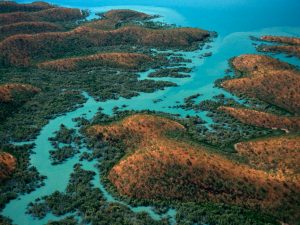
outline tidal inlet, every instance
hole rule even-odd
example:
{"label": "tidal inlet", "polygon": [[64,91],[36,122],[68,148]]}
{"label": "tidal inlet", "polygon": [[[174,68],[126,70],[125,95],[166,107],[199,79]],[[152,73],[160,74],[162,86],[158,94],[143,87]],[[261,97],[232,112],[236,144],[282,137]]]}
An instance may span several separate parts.
{"label": "tidal inlet", "polygon": [[14,1],[0,1],[0,225],[300,225],[300,2],[296,0],[254,0],[250,1],[238,0],[163,0],[107,0],[73,1],[61,0],[37,1],[18,0]]}

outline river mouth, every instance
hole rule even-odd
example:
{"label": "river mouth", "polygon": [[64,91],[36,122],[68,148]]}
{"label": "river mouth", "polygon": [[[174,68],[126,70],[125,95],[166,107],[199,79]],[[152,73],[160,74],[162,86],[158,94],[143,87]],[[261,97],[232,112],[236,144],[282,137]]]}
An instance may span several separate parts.
{"label": "river mouth", "polygon": [[[45,185],[29,194],[25,194],[7,204],[2,213],[3,215],[12,219],[15,224],[28,224],[32,225],[45,224],[50,220],[57,220],[65,217],[58,217],[50,213],[40,220],[35,219],[26,213],[28,204],[33,200],[52,193],[55,191],[64,191],[67,185],[75,164],[79,162],[83,164],[83,169],[95,171],[93,186],[100,189],[107,202],[118,203],[126,206],[135,213],[145,212],[153,219],[158,221],[164,218],[168,218],[170,224],[176,224],[176,210],[170,206],[169,210],[164,214],[159,214],[150,206],[144,206],[134,207],[124,202],[113,197],[105,188],[101,181],[99,170],[95,167],[96,161],[86,161],[80,162],[79,154],[59,165],[52,165],[49,159],[49,151],[53,148],[49,140],[62,124],[69,128],[78,129],[77,124],[74,119],[81,117],[91,120],[98,111],[99,107],[103,108],[102,112],[108,115],[112,115],[114,106],[118,106],[122,111],[122,105],[128,105],[124,110],[151,110],[174,114],[178,114],[182,117],[189,115],[198,115],[205,121],[208,128],[214,122],[203,112],[188,111],[173,107],[187,97],[196,93],[201,93],[199,101],[210,99],[217,95],[222,94],[232,97],[231,94],[221,89],[214,87],[214,81],[219,78],[223,77],[224,72],[228,67],[228,59],[241,54],[257,53],[254,45],[248,36],[277,35],[289,36],[296,35],[300,36],[300,28],[284,27],[272,27],[248,32],[235,32],[224,35],[222,34],[213,41],[209,50],[204,49],[191,52],[180,52],[192,61],[187,65],[194,68],[190,78],[178,79],[155,78],[155,79],[173,81],[178,84],[178,87],[171,87],[161,91],[157,91],[153,93],[142,93],[138,96],[130,99],[121,98],[117,100],[110,100],[103,102],[96,101],[87,93],[83,93],[86,100],[82,107],[52,119],[47,125],[43,127],[39,135],[33,142],[35,145],[34,152],[31,156],[30,162],[41,174],[46,176]],[[138,9],[141,11],[162,14],[166,18],[165,22],[172,22],[182,25],[188,24],[185,17],[170,9],[141,6],[136,6],[132,9]],[[292,58],[286,58],[281,54],[280,59],[300,66],[299,60]],[[96,11],[105,11],[112,8],[126,8],[126,6],[109,6],[100,8],[92,8]],[[199,58],[199,55],[212,51],[212,56],[207,58]],[[146,79],[147,73],[140,73],[140,79]],[[86,147],[80,148],[80,154],[88,150]]]}

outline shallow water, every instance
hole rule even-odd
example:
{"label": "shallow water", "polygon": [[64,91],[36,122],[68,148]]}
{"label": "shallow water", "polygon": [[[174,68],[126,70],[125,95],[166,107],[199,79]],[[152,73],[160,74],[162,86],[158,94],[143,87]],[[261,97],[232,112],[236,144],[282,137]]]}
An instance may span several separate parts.
{"label": "shallow water", "polygon": [[[75,163],[79,162],[79,154],[60,165],[52,166],[49,157],[49,151],[53,148],[48,140],[59,128],[62,123],[71,128],[75,128],[76,123],[71,120],[84,115],[89,120],[95,115],[100,105],[104,109],[103,112],[111,115],[113,106],[129,105],[125,109],[143,110],[147,109],[182,115],[197,115],[206,121],[208,126],[213,122],[204,112],[198,113],[170,107],[179,104],[175,101],[183,102],[184,98],[197,93],[203,94],[196,101],[209,99],[218,94],[222,93],[227,95],[231,94],[214,87],[214,80],[224,76],[224,72],[228,67],[228,59],[237,55],[257,52],[248,36],[273,35],[300,36],[300,19],[297,10],[300,6],[299,1],[288,1],[278,0],[272,1],[272,10],[269,9],[270,1],[263,0],[259,1],[255,0],[248,1],[244,0],[229,0],[225,1],[219,0],[193,0],[183,1],[175,0],[153,1],[139,0],[125,1],[109,0],[98,1],[92,0],[87,3],[81,0],[71,1],[55,1],[51,1],[56,4],[75,7],[88,8],[94,13],[108,10],[112,8],[128,8],[143,11],[147,13],[163,15],[160,20],[178,25],[198,27],[217,31],[220,35],[210,44],[213,48],[200,50],[190,53],[184,53],[188,58],[192,59],[192,63],[187,66],[194,68],[190,78],[179,79],[169,78],[154,78],[158,80],[168,80],[176,82],[179,86],[152,93],[141,93],[137,98],[112,100],[104,102],[97,102],[86,94],[87,102],[80,108],[51,120],[42,130],[40,134],[34,142],[36,146],[34,150],[36,154],[31,155],[31,162],[42,175],[46,175],[45,186],[40,188],[33,192],[10,202],[3,211],[2,214],[11,218],[18,225],[35,225],[44,224],[50,219],[55,220],[60,219],[51,214],[42,220],[37,220],[25,214],[27,204],[37,198],[57,191],[64,191]],[[100,189],[108,202],[120,202],[107,192],[101,182],[99,172],[94,166],[95,162],[89,162],[83,161],[83,168],[95,171],[94,186]],[[156,214],[151,207],[134,207],[128,206],[134,212],[146,212],[155,220],[170,216],[170,223],[175,224],[176,211],[171,209],[163,216]],[[279,54],[280,59],[300,66],[299,59],[289,58]],[[199,56],[206,52],[213,52],[211,57],[200,59]],[[146,79],[149,72],[139,74],[141,79]],[[162,99],[155,104],[153,100]],[[83,147],[80,152],[87,151]]]}

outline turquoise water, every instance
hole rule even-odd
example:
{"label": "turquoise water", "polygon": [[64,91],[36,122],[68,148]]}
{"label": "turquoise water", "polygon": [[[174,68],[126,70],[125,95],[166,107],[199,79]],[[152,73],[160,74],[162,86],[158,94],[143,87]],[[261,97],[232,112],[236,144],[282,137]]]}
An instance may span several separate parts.
{"label": "turquoise water", "polygon": [[[270,1],[263,0],[259,1],[255,0],[206,0],[190,0],[184,1],[174,0],[148,1],[144,0],[120,1],[112,0],[92,1],[75,0],[77,1],[51,1],[57,4],[74,7],[89,8],[93,13],[108,10],[112,8],[128,8],[142,11],[152,14],[159,14],[163,16],[160,20],[178,25],[198,27],[216,31],[220,34],[213,42],[210,49],[199,50],[191,53],[182,53],[193,62],[186,65],[194,69],[190,78],[179,79],[169,78],[154,78],[158,80],[169,80],[177,83],[179,87],[174,87],[152,93],[142,93],[137,97],[130,99],[121,99],[102,102],[97,102],[86,93],[87,102],[80,108],[52,120],[44,127],[34,143],[36,144],[35,153],[31,157],[31,162],[42,175],[46,175],[45,186],[40,188],[33,192],[10,202],[3,211],[2,214],[11,218],[17,225],[35,225],[44,224],[50,219],[55,220],[60,219],[49,213],[43,220],[37,220],[25,214],[27,204],[37,198],[57,191],[64,191],[75,163],[79,162],[79,154],[60,165],[52,166],[49,157],[49,152],[52,148],[48,138],[53,136],[54,132],[59,130],[60,124],[64,124],[70,128],[76,128],[76,124],[73,119],[82,116],[90,120],[101,105],[104,113],[111,115],[113,106],[129,105],[126,109],[142,110],[148,109],[183,115],[198,115],[207,122],[208,127],[212,122],[205,112],[197,113],[193,111],[188,111],[170,107],[177,105],[176,101],[183,102],[184,98],[197,93],[203,94],[196,101],[209,99],[218,94],[231,95],[224,91],[213,87],[214,80],[224,76],[224,72],[228,67],[228,59],[241,54],[257,52],[249,39],[250,35],[260,36],[269,34],[274,35],[300,36],[300,19],[297,11],[300,6],[299,1],[288,1],[278,0],[272,1],[272,7],[270,11]],[[100,189],[108,202],[117,202],[126,205],[113,197],[102,184],[99,172],[95,167],[96,162],[89,162],[83,161],[83,168],[97,172],[92,184]],[[176,211],[172,208],[164,215],[157,215],[151,207],[134,207],[127,205],[133,212],[147,212],[153,219],[157,220],[170,216],[170,223],[175,224]],[[289,58],[279,54],[280,59],[299,65],[299,59]],[[211,57],[200,59],[200,55],[206,52],[214,52]],[[147,75],[152,71],[140,74],[140,79],[147,79]],[[82,148],[81,152],[87,151],[86,147]],[[162,99],[155,104],[153,100]]]}

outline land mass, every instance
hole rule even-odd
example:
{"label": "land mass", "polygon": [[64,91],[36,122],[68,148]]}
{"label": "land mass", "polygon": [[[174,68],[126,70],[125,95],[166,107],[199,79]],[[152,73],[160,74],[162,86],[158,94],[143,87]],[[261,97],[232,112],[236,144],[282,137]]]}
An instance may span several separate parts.
{"label": "land mass", "polygon": [[260,169],[268,171],[272,171],[286,177],[291,177],[289,178],[296,181],[294,182],[300,183],[300,168],[299,164],[300,156],[299,152],[300,150],[300,135],[291,135],[287,136],[273,137],[238,143],[235,146],[235,148],[240,155],[246,156],[252,166]]}
{"label": "land mass", "polygon": [[28,84],[12,83],[7,83],[9,84],[0,85],[0,121],[4,120],[20,107],[32,97],[41,91],[40,90],[40,89]]}
{"label": "land mass", "polygon": [[300,131],[300,118],[298,117],[294,117],[280,116],[260,111],[243,108],[226,107],[222,106],[223,107],[219,107],[219,110],[223,111],[229,114],[243,123],[249,124],[255,126],[273,129],[281,129],[287,132],[293,131],[292,132]]}
{"label": "land mass", "polygon": [[19,12],[32,12],[39,11],[47,9],[54,8],[54,6],[45,2],[35,2],[27,4],[20,4],[15,2],[9,1],[4,1],[0,2],[0,13],[4,13]]}
{"label": "land mass", "polygon": [[[230,61],[236,75],[220,82],[223,88],[241,97],[259,101],[274,112],[265,112],[254,107],[244,108],[233,100],[217,95],[218,103],[208,100],[195,105],[198,94],[186,98],[184,107],[210,111],[215,123],[208,130],[200,117],[190,117],[181,120],[147,113],[139,113],[116,119],[111,123],[92,122],[82,119],[82,123],[87,125],[87,137],[93,140],[94,151],[80,156],[81,160],[105,159],[97,166],[105,169],[103,178],[115,193],[130,201],[137,201],[166,206],[174,205],[179,213],[190,211],[188,217],[193,219],[196,214],[204,214],[198,222],[209,214],[214,218],[225,214],[217,223],[241,214],[248,220],[256,220],[259,211],[273,216],[276,220],[294,224],[300,219],[299,210],[300,201],[299,154],[300,72],[296,67],[267,56],[259,55],[241,55]],[[181,28],[152,21],[156,16],[130,10],[113,10],[101,14],[99,19],[88,21],[86,11],[55,6],[45,3],[19,4],[11,2],[0,2],[0,63],[1,67],[0,90],[0,149],[0,179],[6,179],[1,185],[1,208],[11,199],[22,193],[29,192],[42,185],[42,178],[35,168],[30,167],[30,147],[13,147],[7,144],[12,140],[31,140],[51,118],[79,106],[84,100],[81,93],[86,91],[98,100],[116,99],[120,97],[129,98],[137,95],[141,92],[150,92],[176,85],[175,83],[145,79],[140,81],[137,72],[155,69],[148,77],[189,77],[191,69],[184,66],[185,59],[175,53],[161,53],[152,49],[186,51],[198,49],[213,36],[209,31],[193,28]],[[126,207],[117,203],[111,204],[105,200],[99,190],[91,184],[94,172],[82,170],[80,165],[76,164],[65,192],[56,192],[32,203],[28,212],[42,219],[50,209],[56,216],[76,211],[83,213],[88,222],[108,221],[125,224],[134,221],[140,224],[167,224],[167,220],[153,221],[146,216],[133,213]],[[50,151],[50,158],[54,164],[61,163],[79,153],[78,148],[82,142],[74,130],[61,127],[60,131],[50,140],[54,150]],[[298,57],[299,39],[295,38],[265,36],[263,40],[283,44],[278,47],[263,47],[264,51],[284,52]],[[231,211],[236,213],[223,220]],[[225,207],[230,207],[227,213],[223,212]],[[72,217],[64,221],[74,221]],[[179,214],[178,221],[183,220]]]}
{"label": "land mass", "polygon": [[0,180],[1,182],[5,179],[9,177],[14,171],[16,167],[16,160],[11,154],[4,152],[3,153],[0,149]]}
{"label": "land mass", "polygon": [[39,68],[44,69],[59,71],[68,71],[90,67],[100,66],[116,68],[123,68],[129,70],[131,69],[136,70],[141,70],[145,65],[154,60],[155,59],[144,54],[130,53],[100,53],[98,54],[80,57],[69,58],[56,60],[42,63],[38,65]]}
{"label": "land mass", "polygon": [[253,208],[258,207],[270,212],[275,212],[284,207],[290,212],[290,220],[295,221],[297,208],[298,197],[290,193],[297,193],[300,184],[291,180],[279,173],[270,174],[266,171],[232,161],[221,155],[212,153],[207,147],[167,137],[169,132],[185,132],[185,127],[179,123],[166,118],[151,115],[137,114],[126,118],[110,125],[96,125],[88,129],[88,134],[106,141],[113,145],[121,143],[126,150],[126,155],[109,171],[108,178],[116,188],[121,195],[129,196],[133,198],[144,199],[194,201],[199,202],[208,201],[228,203]]}
{"label": "land mass", "polygon": [[240,96],[244,95],[250,97],[257,98],[268,103],[279,107],[292,113],[299,114],[300,112],[300,72],[291,65],[270,57],[261,55],[244,55],[234,58],[231,63],[236,72],[237,77],[225,81],[220,85],[227,90]]}
{"label": "land mass", "polygon": [[[113,10],[100,15],[99,19],[87,21],[88,12],[83,10],[59,7],[44,3],[20,4],[12,3],[0,3],[0,80],[1,86],[0,97],[1,101],[0,148],[14,156],[18,163],[13,173],[0,186],[1,195],[0,202],[0,209],[4,208],[9,201],[16,198],[21,194],[28,193],[44,185],[43,181],[45,177],[39,174],[36,168],[31,166],[30,161],[33,145],[15,146],[10,143],[14,141],[24,141],[33,140],[47,123],[58,115],[78,108],[86,100],[82,93],[88,93],[97,100],[117,99],[121,97],[128,98],[138,95],[142,92],[151,92],[177,85],[172,82],[147,79],[140,79],[138,72],[153,69],[184,67],[186,60],[177,52],[163,53],[155,49],[166,50],[182,50],[187,51],[198,49],[212,38],[212,32],[194,28],[183,28],[152,21],[156,16],[130,10]],[[85,220],[89,223],[96,224],[104,218],[111,223],[128,223],[132,221],[142,224],[167,224],[167,218],[156,222],[147,215],[133,213],[127,207],[117,203],[113,204],[106,202],[98,188],[92,188],[91,180],[95,174],[81,169],[76,165],[74,176],[79,177],[78,184],[72,174],[66,195],[58,195],[56,191],[47,203],[59,196],[65,204],[58,207],[63,211],[55,210],[54,214],[62,215],[70,210],[81,212]],[[72,144],[59,141],[73,135],[64,131],[52,139],[53,149],[49,153],[53,164],[62,163],[80,152]],[[36,203],[32,205],[32,213],[40,217],[46,214],[51,207],[36,207]],[[7,220],[0,216],[0,223]],[[185,68],[186,73],[190,72],[189,68]],[[88,197],[81,193],[90,193]],[[98,212],[90,214],[91,210]],[[54,200],[57,204],[62,202]]]}
{"label": "land mass", "polygon": [[56,58],[65,51],[72,52],[83,50],[87,48],[96,47],[118,46],[122,45],[151,46],[161,48],[188,48],[194,44],[205,41],[209,37],[209,33],[198,29],[188,28],[183,28],[165,29],[159,30],[133,26],[131,27],[124,27],[111,31],[99,30],[82,26],[71,31],[65,32],[43,33],[32,35],[16,35],[7,38],[0,43],[0,62],[2,61],[4,65],[29,66],[34,58],[34,57],[38,56],[39,58],[50,59]]}
{"label": "land mass", "polygon": [[262,41],[271,42],[275,43],[275,45],[265,45],[263,44],[258,46],[258,50],[264,52],[284,53],[288,55],[289,56],[295,56],[299,58],[300,58],[300,38],[295,37],[275,36],[264,36],[260,38]]}

